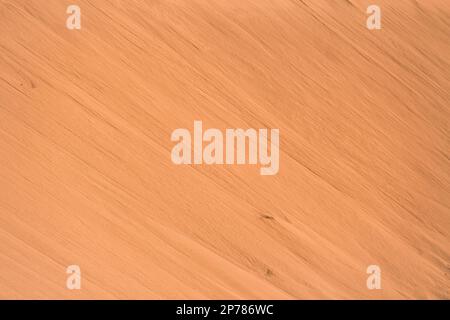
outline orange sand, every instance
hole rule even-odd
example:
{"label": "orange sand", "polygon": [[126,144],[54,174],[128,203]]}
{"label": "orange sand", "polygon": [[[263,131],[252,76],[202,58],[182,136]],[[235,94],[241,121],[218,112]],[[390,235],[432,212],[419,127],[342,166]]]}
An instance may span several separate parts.
{"label": "orange sand", "polygon": [[[345,298],[450,298],[450,3],[446,0],[196,0],[126,1],[0,0],[0,298]],[[170,133],[177,128],[190,128],[197,118],[210,128],[280,128],[280,172],[274,176],[260,176],[257,166],[176,166],[170,160]],[[370,31],[366,28],[366,6],[375,3],[382,7],[382,30]],[[83,29],[70,31],[65,26],[67,5],[76,2],[81,8]],[[82,271],[82,290],[66,289],[66,266],[78,264]],[[375,263],[382,271],[382,290],[368,290],[366,268]]]}

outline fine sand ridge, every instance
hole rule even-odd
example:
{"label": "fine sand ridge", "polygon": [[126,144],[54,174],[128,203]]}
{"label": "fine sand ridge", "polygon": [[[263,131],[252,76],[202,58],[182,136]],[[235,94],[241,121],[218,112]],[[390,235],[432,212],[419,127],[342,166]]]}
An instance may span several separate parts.
{"label": "fine sand ridge", "polygon": [[[53,0],[0,0],[0,298],[346,298],[450,298],[450,3],[445,0],[375,0],[188,0],[157,1]],[[280,169],[276,176],[260,176],[257,166],[174,165],[171,161],[171,132],[177,128],[192,128],[193,120],[201,120],[207,128],[278,128],[280,132]],[[366,7],[375,2],[382,8],[382,30],[366,29]],[[67,5],[77,2],[81,9],[82,29],[70,31],[65,26]],[[82,290],[66,289],[66,266],[78,264],[82,272]],[[381,266],[383,290],[368,290],[366,268],[372,264]]]}

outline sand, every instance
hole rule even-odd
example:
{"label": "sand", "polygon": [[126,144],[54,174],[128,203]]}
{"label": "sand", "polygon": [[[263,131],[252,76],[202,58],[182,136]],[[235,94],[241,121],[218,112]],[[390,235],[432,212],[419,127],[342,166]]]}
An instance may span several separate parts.
{"label": "sand", "polygon": [[[115,299],[219,299],[450,299],[450,3],[445,0],[274,0],[201,0],[127,1],[0,0],[0,298]],[[194,120],[201,120],[207,128],[278,128],[280,133],[280,168],[276,175],[262,176],[254,165],[175,165],[171,160],[171,132],[178,128],[191,128]],[[375,2],[382,8],[382,30],[366,29],[366,7]],[[81,9],[81,30],[66,29],[66,7],[75,2]],[[381,270],[381,290],[369,290],[366,285],[368,265],[378,265]],[[81,267],[81,290],[69,290],[66,286],[68,265]]]}

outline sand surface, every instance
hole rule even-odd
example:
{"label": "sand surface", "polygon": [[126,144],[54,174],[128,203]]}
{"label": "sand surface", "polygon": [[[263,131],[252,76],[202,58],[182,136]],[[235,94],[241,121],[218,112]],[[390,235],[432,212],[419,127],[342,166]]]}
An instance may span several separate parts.
{"label": "sand surface", "polygon": [[[450,3],[446,0],[162,0],[158,1],[52,0],[0,0],[0,298],[240,298],[309,299],[385,298],[389,299],[450,298]],[[261,176],[255,165],[174,165],[170,159],[172,130],[191,127],[196,119],[209,128],[280,128],[280,170],[276,176]],[[366,7],[374,2],[382,7],[382,30],[366,29]],[[66,7],[74,2],[81,7],[82,30],[66,29]],[[66,266],[79,264],[82,274],[82,290],[66,289]],[[374,264],[382,269],[382,290],[368,290],[366,267]]]}

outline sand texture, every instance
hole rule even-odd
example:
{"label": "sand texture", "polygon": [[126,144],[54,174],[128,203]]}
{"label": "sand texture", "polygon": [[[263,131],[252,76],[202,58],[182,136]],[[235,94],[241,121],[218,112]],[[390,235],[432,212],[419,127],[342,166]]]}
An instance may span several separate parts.
{"label": "sand texture", "polygon": [[[450,2],[446,0],[166,0],[131,1],[81,0],[0,0],[0,298],[76,299],[83,298],[126,299],[159,298],[258,299],[386,299],[450,299]],[[192,128],[194,120],[202,120],[205,128],[278,128],[280,132],[280,169],[277,175],[261,176],[256,165],[175,165],[171,160],[171,132],[177,128]],[[375,1],[382,9],[382,30],[366,29],[366,7]],[[75,1],[81,9],[82,30],[66,29],[66,7]],[[82,274],[82,290],[66,289],[66,266],[79,264]],[[368,290],[366,267],[373,264],[382,268],[382,290]]]}

